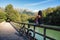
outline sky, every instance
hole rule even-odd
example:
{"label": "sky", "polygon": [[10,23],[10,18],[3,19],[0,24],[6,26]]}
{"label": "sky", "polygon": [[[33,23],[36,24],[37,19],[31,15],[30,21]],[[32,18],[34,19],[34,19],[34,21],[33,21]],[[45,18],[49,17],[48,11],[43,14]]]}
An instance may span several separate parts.
{"label": "sky", "polygon": [[60,5],[60,0],[0,0],[0,7],[4,7],[9,4],[12,4],[14,8],[18,8],[27,9],[34,11],[36,11],[46,9],[50,7],[55,7]]}

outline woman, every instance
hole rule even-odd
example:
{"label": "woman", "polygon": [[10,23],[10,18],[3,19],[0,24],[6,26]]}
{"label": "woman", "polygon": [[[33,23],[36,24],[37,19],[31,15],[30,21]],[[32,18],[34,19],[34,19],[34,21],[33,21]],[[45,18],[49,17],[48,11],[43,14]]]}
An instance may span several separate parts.
{"label": "woman", "polygon": [[42,24],[42,11],[39,11],[38,14],[35,19],[35,23],[38,24]]}

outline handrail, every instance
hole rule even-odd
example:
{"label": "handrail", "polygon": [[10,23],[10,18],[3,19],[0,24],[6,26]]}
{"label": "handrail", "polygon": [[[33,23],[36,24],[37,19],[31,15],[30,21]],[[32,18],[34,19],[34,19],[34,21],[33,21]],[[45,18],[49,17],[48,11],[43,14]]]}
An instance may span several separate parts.
{"label": "handrail", "polygon": [[46,25],[42,24],[44,25],[40,25],[35,23],[22,23],[18,22],[16,23],[28,25],[35,26],[43,28],[52,29],[53,30],[60,31],[60,26],[58,26]]}
{"label": "handrail", "polygon": [[[44,40],[46,40],[46,38],[53,40],[55,40],[55,39],[48,36],[46,36],[46,29],[57,30],[55,31],[60,31],[60,26],[55,27],[57,26],[47,25],[42,25],[41,23],[41,25],[33,23],[24,23],[16,22],[23,25],[29,25],[27,26],[29,27],[24,29],[27,29],[28,32],[31,31],[33,32],[33,37],[35,38],[35,34],[36,34],[40,35],[44,37]],[[36,32],[35,31],[35,26],[39,27],[44,28],[43,32],[44,30],[44,34],[43,34]],[[34,26],[34,30],[30,29],[28,29],[32,26]],[[25,27],[26,26],[24,26],[24,27]],[[35,40],[36,39],[34,39],[34,40]]]}

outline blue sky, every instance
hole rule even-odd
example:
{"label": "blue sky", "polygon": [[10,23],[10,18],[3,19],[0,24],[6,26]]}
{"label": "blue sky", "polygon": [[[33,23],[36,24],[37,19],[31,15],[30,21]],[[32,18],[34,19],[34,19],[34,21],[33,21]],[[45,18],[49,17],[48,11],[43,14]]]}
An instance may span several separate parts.
{"label": "blue sky", "polygon": [[16,8],[23,8],[31,10],[36,10],[34,11],[45,9],[49,7],[53,7],[58,6],[60,5],[60,0],[0,0],[0,7],[5,7],[6,5],[11,4]]}

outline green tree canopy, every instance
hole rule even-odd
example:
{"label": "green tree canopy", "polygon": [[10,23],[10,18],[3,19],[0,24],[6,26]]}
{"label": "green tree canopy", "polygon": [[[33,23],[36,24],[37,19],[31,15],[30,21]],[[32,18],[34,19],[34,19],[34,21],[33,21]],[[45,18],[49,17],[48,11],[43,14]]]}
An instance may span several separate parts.
{"label": "green tree canopy", "polygon": [[29,16],[26,14],[21,14],[21,21],[24,22],[28,20]]}
{"label": "green tree canopy", "polygon": [[7,14],[7,18],[11,20],[12,21],[16,22],[21,21],[20,18],[20,17],[19,13],[15,10],[14,9],[12,5],[10,4],[5,7],[5,11]]}
{"label": "green tree canopy", "polygon": [[6,13],[1,9],[0,10],[0,22],[1,22],[7,19],[6,17]]}

